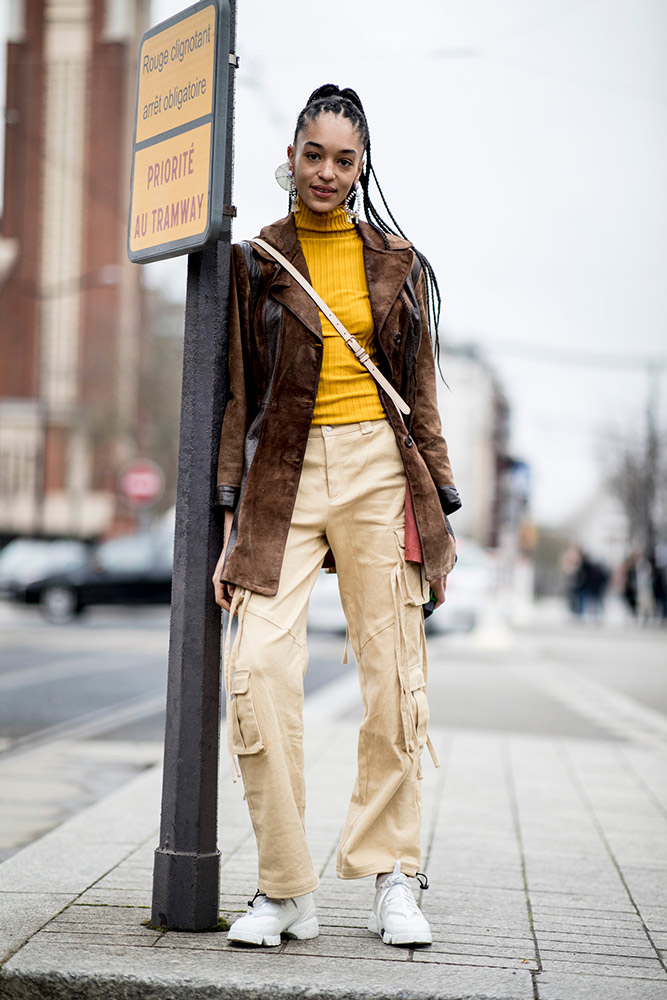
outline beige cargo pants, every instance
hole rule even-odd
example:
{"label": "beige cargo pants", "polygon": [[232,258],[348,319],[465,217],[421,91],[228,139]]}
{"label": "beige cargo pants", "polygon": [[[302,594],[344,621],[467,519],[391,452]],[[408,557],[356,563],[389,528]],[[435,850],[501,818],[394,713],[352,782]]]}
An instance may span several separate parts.
{"label": "beige cargo pants", "polygon": [[238,614],[238,628],[231,650],[227,644],[225,663],[229,748],[238,759],[258,847],[259,890],[272,898],[285,898],[316,890],[319,881],[306,842],[304,765],[302,742],[303,678],[307,665],[306,624],[308,600],[329,545],[335,557],[341,598],[359,671],[364,713],[358,740],[358,772],[337,855],[337,874],[346,880],[392,870],[397,858],[406,874],[413,875],[420,865],[421,776],[419,755],[427,739],[426,663],[421,606],[428,597],[421,567],[404,559],[404,510],[406,478],[393,432],[386,419],[337,426],[313,426],[310,432],[277,594],[269,598],[237,587],[231,611]]}

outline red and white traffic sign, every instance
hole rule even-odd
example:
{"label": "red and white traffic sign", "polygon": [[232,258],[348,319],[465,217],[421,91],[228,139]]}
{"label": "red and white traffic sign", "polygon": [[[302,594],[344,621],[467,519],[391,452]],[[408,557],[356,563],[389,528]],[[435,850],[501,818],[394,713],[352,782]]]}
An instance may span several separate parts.
{"label": "red and white traffic sign", "polygon": [[154,504],[162,495],[164,488],[164,475],[161,468],[154,462],[148,459],[139,459],[133,461],[125,468],[120,477],[119,486],[120,492],[124,499],[133,506],[142,507]]}

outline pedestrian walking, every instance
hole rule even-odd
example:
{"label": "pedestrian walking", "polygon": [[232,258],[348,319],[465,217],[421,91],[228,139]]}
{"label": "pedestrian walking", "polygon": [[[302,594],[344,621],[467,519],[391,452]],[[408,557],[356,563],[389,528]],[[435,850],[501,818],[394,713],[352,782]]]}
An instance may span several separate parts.
{"label": "pedestrian walking", "polygon": [[[376,875],[376,892],[368,924],[388,944],[426,944],[432,940],[430,929],[409,888],[420,869],[421,751],[429,745],[423,605],[443,603],[447,575],[455,563],[455,541],[447,516],[460,507],[438,415],[434,363],[440,295],[429,261],[403,236],[378,186],[391,227],[372,202],[368,186],[375,177],[366,115],[356,92],[328,84],[315,90],[299,115],[287,162],[276,170],[277,180],[289,189],[290,214],[262,230],[260,238],[234,245],[230,309],[229,394],[221,435],[217,500],[225,509],[225,541],[213,578],[217,603],[239,619],[233,645],[228,634],[225,663],[229,747],[242,777],[258,848],[258,891],[246,914],[231,926],[230,941],[277,946],[281,933],[303,939],[318,934],[314,894],[319,884],[306,841],[302,736],[303,680],[307,665],[306,620],[309,597],[322,564],[335,566],[350,639],[358,665],[364,712],[359,734],[358,773],[338,849],[337,874],[342,880]],[[401,139],[408,183],[414,183],[419,164],[408,157]],[[367,221],[358,221],[361,203]]]}

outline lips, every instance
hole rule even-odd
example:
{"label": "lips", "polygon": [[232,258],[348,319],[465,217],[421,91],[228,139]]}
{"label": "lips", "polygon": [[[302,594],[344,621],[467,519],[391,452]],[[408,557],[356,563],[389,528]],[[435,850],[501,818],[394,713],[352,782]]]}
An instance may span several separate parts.
{"label": "lips", "polygon": [[316,196],[324,198],[330,197],[336,193],[334,189],[322,186],[311,186],[311,190],[313,191]]}

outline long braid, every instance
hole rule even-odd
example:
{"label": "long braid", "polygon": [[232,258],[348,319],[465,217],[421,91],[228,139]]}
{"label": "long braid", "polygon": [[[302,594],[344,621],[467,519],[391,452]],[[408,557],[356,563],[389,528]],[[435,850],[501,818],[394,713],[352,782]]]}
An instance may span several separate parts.
{"label": "long braid", "polygon": [[[367,222],[382,234],[387,248],[386,234],[408,238],[391,211],[377,177],[371,158],[371,143],[367,119],[359,96],[350,88],[341,89],[332,84],[325,84],[313,92],[298,117],[295,131],[294,142],[306,124],[326,112],[345,116],[358,131],[364,147],[364,165],[360,178],[363,207]],[[428,317],[434,345],[435,357],[439,372],[444,381],[440,364],[440,345],[438,331],[441,308],[441,297],[436,275],[429,260],[414,246],[414,251],[422,266],[425,275]],[[383,205],[394,227],[388,224],[374,205],[369,192],[371,177],[375,183]]]}
{"label": "long braid", "polygon": [[[422,252],[413,247],[415,253],[420,261],[426,277],[427,305],[429,316],[434,333],[434,341],[436,362],[441,376],[445,380],[440,365],[440,345],[438,333],[439,322],[441,311],[441,297],[436,276],[431,264]],[[408,239],[392,212],[387,202],[371,161],[370,138],[367,144],[367,156],[368,170],[364,192],[364,208],[368,220],[369,210],[377,222],[378,226],[386,233],[392,232],[374,207],[368,194],[368,181],[372,176],[386,210],[397,231],[392,234]]]}

